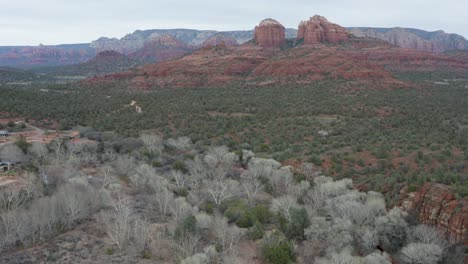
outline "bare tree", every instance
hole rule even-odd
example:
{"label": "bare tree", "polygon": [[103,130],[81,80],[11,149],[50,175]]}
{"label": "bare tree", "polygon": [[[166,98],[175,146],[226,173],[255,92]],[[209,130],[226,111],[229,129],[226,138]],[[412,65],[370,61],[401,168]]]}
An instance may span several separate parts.
{"label": "bare tree", "polygon": [[403,264],[434,264],[438,263],[441,258],[443,253],[443,249],[437,245],[433,244],[415,243],[411,243],[402,249],[400,258]]}
{"label": "bare tree", "polygon": [[157,191],[156,192],[154,196],[154,201],[156,208],[156,210],[159,216],[161,221],[166,221],[171,211],[171,207],[173,206],[174,200],[174,194],[166,188],[164,187]]}
{"label": "bare tree", "polygon": [[187,162],[187,167],[189,171],[190,176],[188,179],[188,186],[191,188],[192,192],[197,192],[200,190],[203,180],[207,178],[208,176],[208,170],[202,158],[198,155],[194,157],[194,159]]}
{"label": "bare tree", "polygon": [[12,211],[17,210],[22,207],[26,205],[27,202],[30,197],[26,196],[21,188],[16,186],[12,186],[7,188],[2,188],[0,191],[0,213],[6,211]]}
{"label": "bare tree", "polygon": [[349,251],[350,250],[343,250],[342,252],[338,253],[334,252],[328,256],[324,258],[321,258],[317,259],[315,263],[320,264],[353,264],[353,258]]}
{"label": "bare tree", "polygon": [[172,139],[172,138],[167,140],[166,143],[168,146],[176,149],[180,151],[184,151],[190,149],[192,146],[192,141],[187,137],[180,137],[176,139]]}
{"label": "bare tree", "polygon": [[173,204],[170,209],[172,215],[175,221],[175,222],[179,223],[181,222],[189,216],[196,212],[195,211],[193,207],[187,202],[185,197],[179,197],[174,200]]}
{"label": "bare tree", "polygon": [[155,134],[144,134],[140,136],[140,138],[144,145],[147,150],[148,151],[154,155],[157,155],[157,157],[160,157],[162,152],[164,148],[163,140],[159,135]]}
{"label": "bare tree", "polygon": [[135,172],[130,178],[132,185],[139,189],[146,188],[154,177],[156,176],[153,168],[146,164],[142,164],[136,168]]}
{"label": "bare tree", "polygon": [[198,253],[183,260],[182,260],[181,264],[208,264],[212,262],[212,260],[217,254],[215,246],[209,246],[204,248],[203,252],[199,253]]}
{"label": "bare tree", "polygon": [[299,208],[299,206],[297,203],[295,198],[291,196],[284,196],[277,198],[273,199],[271,207],[272,212],[278,213],[279,214],[289,221],[291,221],[291,210],[294,208]]}
{"label": "bare tree", "polygon": [[63,156],[62,155],[64,151],[65,140],[61,138],[59,138],[54,140],[49,144],[53,151],[54,151],[55,157],[55,162],[58,164],[60,160]]}
{"label": "bare tree", "polygon": [[45,144],[33,142],[29,150],[30,153],[38,160],[42,163],[42,161],[46,159],[47,155],[49,154],[49,150],[47,148]]}
{"label": "bare tree", "polygon": [[363,260],[363,264],[391,264],[391,261],[388,259],[383,255],[379,253],[373,253],[371,254],[366,256]]}
{"label": "bare tree", "polygon": [[79,157],[77,156],[83,152],[85,148],[85,144],[81,142],[75,142],[69,141],[65,143],[66,147],[65,150],[66,148],[67,154],[69,159],[75,159]]}
{"label": "bare tree", "polygon": [[79,219],[81,219],[89,214],[92,209],[94,203],[100,201],[95,201],[93,195],[93,191],[90,186],[85,183],[79,182],[77,183],[64,185],[58,192],[57,196],[63,203],[64,216],[67,220],[68,228],[71,228],[74,223]]}
{"label": "bare tree", "polygon": [[113,169],[111,166],[107,165],[100,167],[99,170],[102,179],[101,180],[101,186],[100,190],[102,191],[106,188],[111,184],[113,179],[112,178]]}
{"label": "bare tree", "polygon": [[209,149],[208,149],[207,153],[204,158],[205,163],[209,166],[208,167],[212,169],[217,168],[221,168],[224,170],[230,169],[238,157],[234,153],[230,153],[227,147],[225,146],[221,146],[219,147],[213,147]]}
{"label": "bare tree", "polygon": [[199,234],[197,234],[189,232],[183,232],[177,239],[172,241],[172,252],[175,258],[175,259],[180,260],[179,261],[189,257],[192,256],[199,251],[201,238]]}
{"label": "bare tree", "polygon": [[135,218],[132,223],[132,232],[131,237],[134,244],[139,248],[143,250],[148,248],[151,242],[152,238],[152,233],[150,227],[150,223],[146,220],[138,218]]}
{"label": "bare tree", "polygon": [[209,196],[218,207],[223,201],[239,196],[241,193],[240,187],[238,182],[233,180],[227,179],[223,177],[217,177],[217,178],[210,180],[209,179],[204,181]]}
{"label": "bare tree", "polygon": [[186,188],[186,187],[188,180],[188,175],[184,174],[182,171],[176,170],[172,170],[169,175],[172,181],[173,180],[175,184],[178,189]]}
{"label": "bare tree", "polygon": [[4,146],[4,147],[0,149],[0,160],[1,160],[13,163],[23,162],[26,160],[26,156],[20,148],[13,144],[9,144]]}
{"label": "bare tree", "polygon": [[131,236],[132,226],[132,209],[131,211],[129,200],[124,198],[119,197],[117,201],[113,205],[113,210],[111,214],[101,214],[101,221],[104,227],[105,231],[109,237],[119,249],[122,249],[129,240]]}
{"label": "bare tree", "polygon": [[262,182],[259,177],[260,177],[260,174],[253,172],[247,171],[241,175],[241,184],[243,192],[250,206],[251,205],[253,204],[257,195],[263,190],[264,186]]}
{"label": "bare tree", "polygon": [[273,189],[273,193],[275,197],[277,197],[291,193],[291,189],[292,189],[295,183],[291,169],[291,167],[284,167],[278,170],[274,170],[270,178],[270,183]]}
{"label": "bare tree", "polygon": [[117,174],[124,176],[128,176],[132,175],[135,169],[137,163],[135,159],[131,156],[123,155],[124,156],[120,156],[112,163],[115,170]]}
{"label": "bare tree", "polygon": [[325,217],[313,217],[310,221],[311,225],[304,230],[305,237],[310,241],[319,242],[323,249],[330,253],[336,251],[340,251],[348,247],[352,243],[354,239],[352,235],[354,227],[351,221],[345,219],[337,218],[329,220]]}
{"label": "bare tree", "polygon": [[235,226],[230,226],[226,218],[221,216],[217,216],[214,220],[214,224],[213,229],[214,234],[220,247],[219,251],[222,257],[227,255],[233,253],[235,244],[239,241],[242,234],[241,230]]}
{"label": "bare tree", "polygon": [[447,241],[442,233],[434,227],[426,225],[419,225],[417,226],[411,230],[410,235],[410,241],[414,242],[415,243],[434,244],[440,246],[443,250],[447,248],[449,245],[448,241]]}

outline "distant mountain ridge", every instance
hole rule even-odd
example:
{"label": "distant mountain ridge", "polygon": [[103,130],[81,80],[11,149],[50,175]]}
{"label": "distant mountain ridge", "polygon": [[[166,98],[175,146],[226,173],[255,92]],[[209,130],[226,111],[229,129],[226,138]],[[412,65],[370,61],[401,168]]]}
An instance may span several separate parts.
{"label": "distant mountain ridge", "polygon": [[380,39],[388,42],[394,45],[406,48],[416,49],[417,50],[438,53],[455,50],[468,50],[468,40],[462,36],[457,34],[450,34],[440,30],[431,32],[412,28],[402,28],[398,27],[394,28],[383,28],[361,27],[353,27],[348,29],[352,34],[358,37],[367,37]]}
{"label": "distant mountain ridge", "polygon": [[[89,43],[48,46],[43,45],[35,46],[0,46],[0,66],[6,66],[26,69],[38,67],[46,67],[85,63],[95,57],[98,53],[109,50],[118,52],[140,62],[155,62],[181,57],[201,47],[217,45],[223,43],[228,46],[239,45],[254,39],[254,30],[234,31],[226,31],[183,29],[153,29],[151,30],[138,30],[119,39],[103,37]],[[448,34],[441,31],[430,32],[422,30],[406,28],[386,28],[355,27],[346,29],[356,36],[380,39],[401,47],[436,53],[457,50],[468,50],[468,41],[462,36],[455,34]],[[288,39],[293,39],[297,37],[298,31],[295,29],[287,28],[284,35]]]}
{"label": "distant mountain ridge", "polygon": [[[158,55],[161,55],[162,60],[169,59],[173,57],[177,58],[182,55],[204,46],[224,42],[228,44],[241,44],[253,39],[254,30],[240,31],[225,31],[205,30],[183,29],[153,29],[151,30],[138,30],[119,39],[102,37],[90,43],[55,45],[21,46],[0,46],[0,66],[8,66],[20,68],[26,68],[68,65],[73,64],[83,63],[91,59],[99,53],[104,51],[113,50],[137,60],[154,62],[159,60]],[[168,35],[173,37],[186,46],[177,45],[173,51],[169,50],[170,45],[155,45],[154,39],[167,38]],[[297,33],[296,29],[287,29],[286,32],[288,38],[295,38]],[[136,58],[137,54],[144,55],[151,54],[150,58]],[[163,50],[150,50],[151,47]]]}
{"label": "distant mountain ridge", "polygon": [[[242,31],[224,31],[204,30],[182,29],[154,29],[152,30],[138,30],[133,33],[127,35],[120,39],[103,37],[94,41],[89,45],[97,51],[112,50],[117,51],[123,54],[129,54],[135,52],[143,47],[154,39],[166,35],[170,35],[189,46],[196,48],[201,47],[204,42],[216,36],[219,38],[226,38],[226,40],[236,40],[238,45],[242,44],[254,38],[254,30]],[[286,38],[295,38],[297,34],[297,29],[286,29]]]}
{"label": "distant mountain ridge", "polygon": [[7,66],[25,68],[29,68],[39,66],[55,66],[80,63],[85,62],[96,55],[96,51],[87,43],[82,44],[69,44],[49,46],[44,45],[32,46],[0,46],[0,66]]}

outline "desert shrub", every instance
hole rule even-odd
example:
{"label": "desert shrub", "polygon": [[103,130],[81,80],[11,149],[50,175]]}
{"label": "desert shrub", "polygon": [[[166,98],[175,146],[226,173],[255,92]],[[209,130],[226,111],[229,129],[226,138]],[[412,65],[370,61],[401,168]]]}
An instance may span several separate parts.
{"label": "desert shrub", "polygon": [[291,220],[283,224],[282,224],[281,228],[285,235],[290,239],[304,239],[304,229],[308,228],[310,225],[310,221],[307,212],[305,208],[295,209],[297,208],[292,208],[291,211]]}
{"label": "desert shrub", "polygon": [[260,239],[264,236],[264,228],[262,224],[258,222],[256,222],[253,226],[248,229],[247,235],[251,240],[255,240]]}
{"label": "desert shrub", "polygon": [[180,171],[184,173],[186,173],[188,171],[186,167],[186,164],[181,160],[177,160],[179,161],[174,162],[172,166],[172,168],[176,171]]}
{"label": "desert shrub", "polygon": [[262,255],[265,261],[272,264],[286,264],[294,262],[295,258],[294,247],[293,243],[289,241],[284,237],[278,233],[274,233],[264,238],[262,248]]}
{"label": "desert shrub", "polygon": [[181,237],[188,233],[196,233],[198,229],[197,226],[197,220],[195,216],[194,215],[190,215],[181,222],[177,227],[174,233],[174,235],[176,238],[180,238]]}
{"label": "desert shrub", "polygon": [[248,228],[254,226],[255,222],[266,223],[269,219],[271,215],[267,207],[261,205],[257,205],[250,208],[246,203],[241,200],[238,200],[230,203],[224,213],[230,223],[234,222],[238,226],[242,228]]}
{"label": "desert shrub", "polygon": [[251,207],[251,212],[257,221],[263,224],[268,223],[271,219],[272,214],[271,213],[268,207],[267,207],[263,205],[257,205],[252,208]]}

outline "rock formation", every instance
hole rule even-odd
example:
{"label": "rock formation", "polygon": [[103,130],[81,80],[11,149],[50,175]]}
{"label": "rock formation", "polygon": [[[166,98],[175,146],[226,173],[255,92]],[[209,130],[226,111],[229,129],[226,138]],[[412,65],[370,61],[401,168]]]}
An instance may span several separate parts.
{"label": "rock formation", "polygon": [[255,29],[254,37],[257,44],[262,47],[267,48],[279,48],[285,44],[285,27],[275,20],[271,19],[264,19]]}
{"label": "rock formation", "polygon": [[401,47],[436,53],[442,53],[446,51],[457,50],[468,50],[468,40],[461,36],[456,34],[449,34],[442,31],[429,32],[417,29],[401,28],[347,28],[354,35],[358,37],[366,37],[380,39]]}
{"label": "rock formation", "polygon": [[402,205],[405,210],[414,210],[417,214],[419,219],[422,223],[436,226],[440,230],[446,233],[451,241],[464,242],[468,241],[468,198],[460,199],[455,198],[450,187],[442,184],[426,183],[419,192],[413,193],[404,201]]}
{"label": "rock formation", "polygon": [[297,38],[300,39],[304,39],[304,44],[311,45],[321,43],[337,43],[349,40],[349,34],[346,29],[336,24],[331,23],[325,18],[321,16],[316,15],[308,21],[303,21],[300,23]]}
{"label": "rock formation", "polygon": [[150,62],[156,62],[168,60],[178,58],[191,52],[193,49],[184,43],[173,36],[168,34],[160,34],[154,33],[148,37],[146,44],[140,49],[132,53],[128,56],[133,59],[149,63]]}
{"label": "rock formation", "polygon": [[223,35],[224,34],[217,34],[213,36],[204,41],[201,45],[201,47],[214,46],[234,46],[238,45],[237,41],[235,38]]}

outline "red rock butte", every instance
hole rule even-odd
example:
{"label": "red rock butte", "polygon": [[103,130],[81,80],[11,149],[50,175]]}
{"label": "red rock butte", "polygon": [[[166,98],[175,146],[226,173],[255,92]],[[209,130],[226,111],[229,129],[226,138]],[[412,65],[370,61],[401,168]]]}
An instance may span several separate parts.
{"label": "red rock butte", "polygon": [[265,48],[278,48],[284,45],[286,41],[285,36],[285,27],[277,21],[273,19],[264,19],[255,29],[255,40],[258,45]]}
{"label": "red rock butte", "polygon": [[304,44],[311,45],[321,43],[337,43],[347,41],[349,40],[349,35],[348,31],[344,28],[336,24],[330,22],[324,17],[316,15],[308,21],[302,21],[299,26],[297,38],[300,39],[304,39]]}

